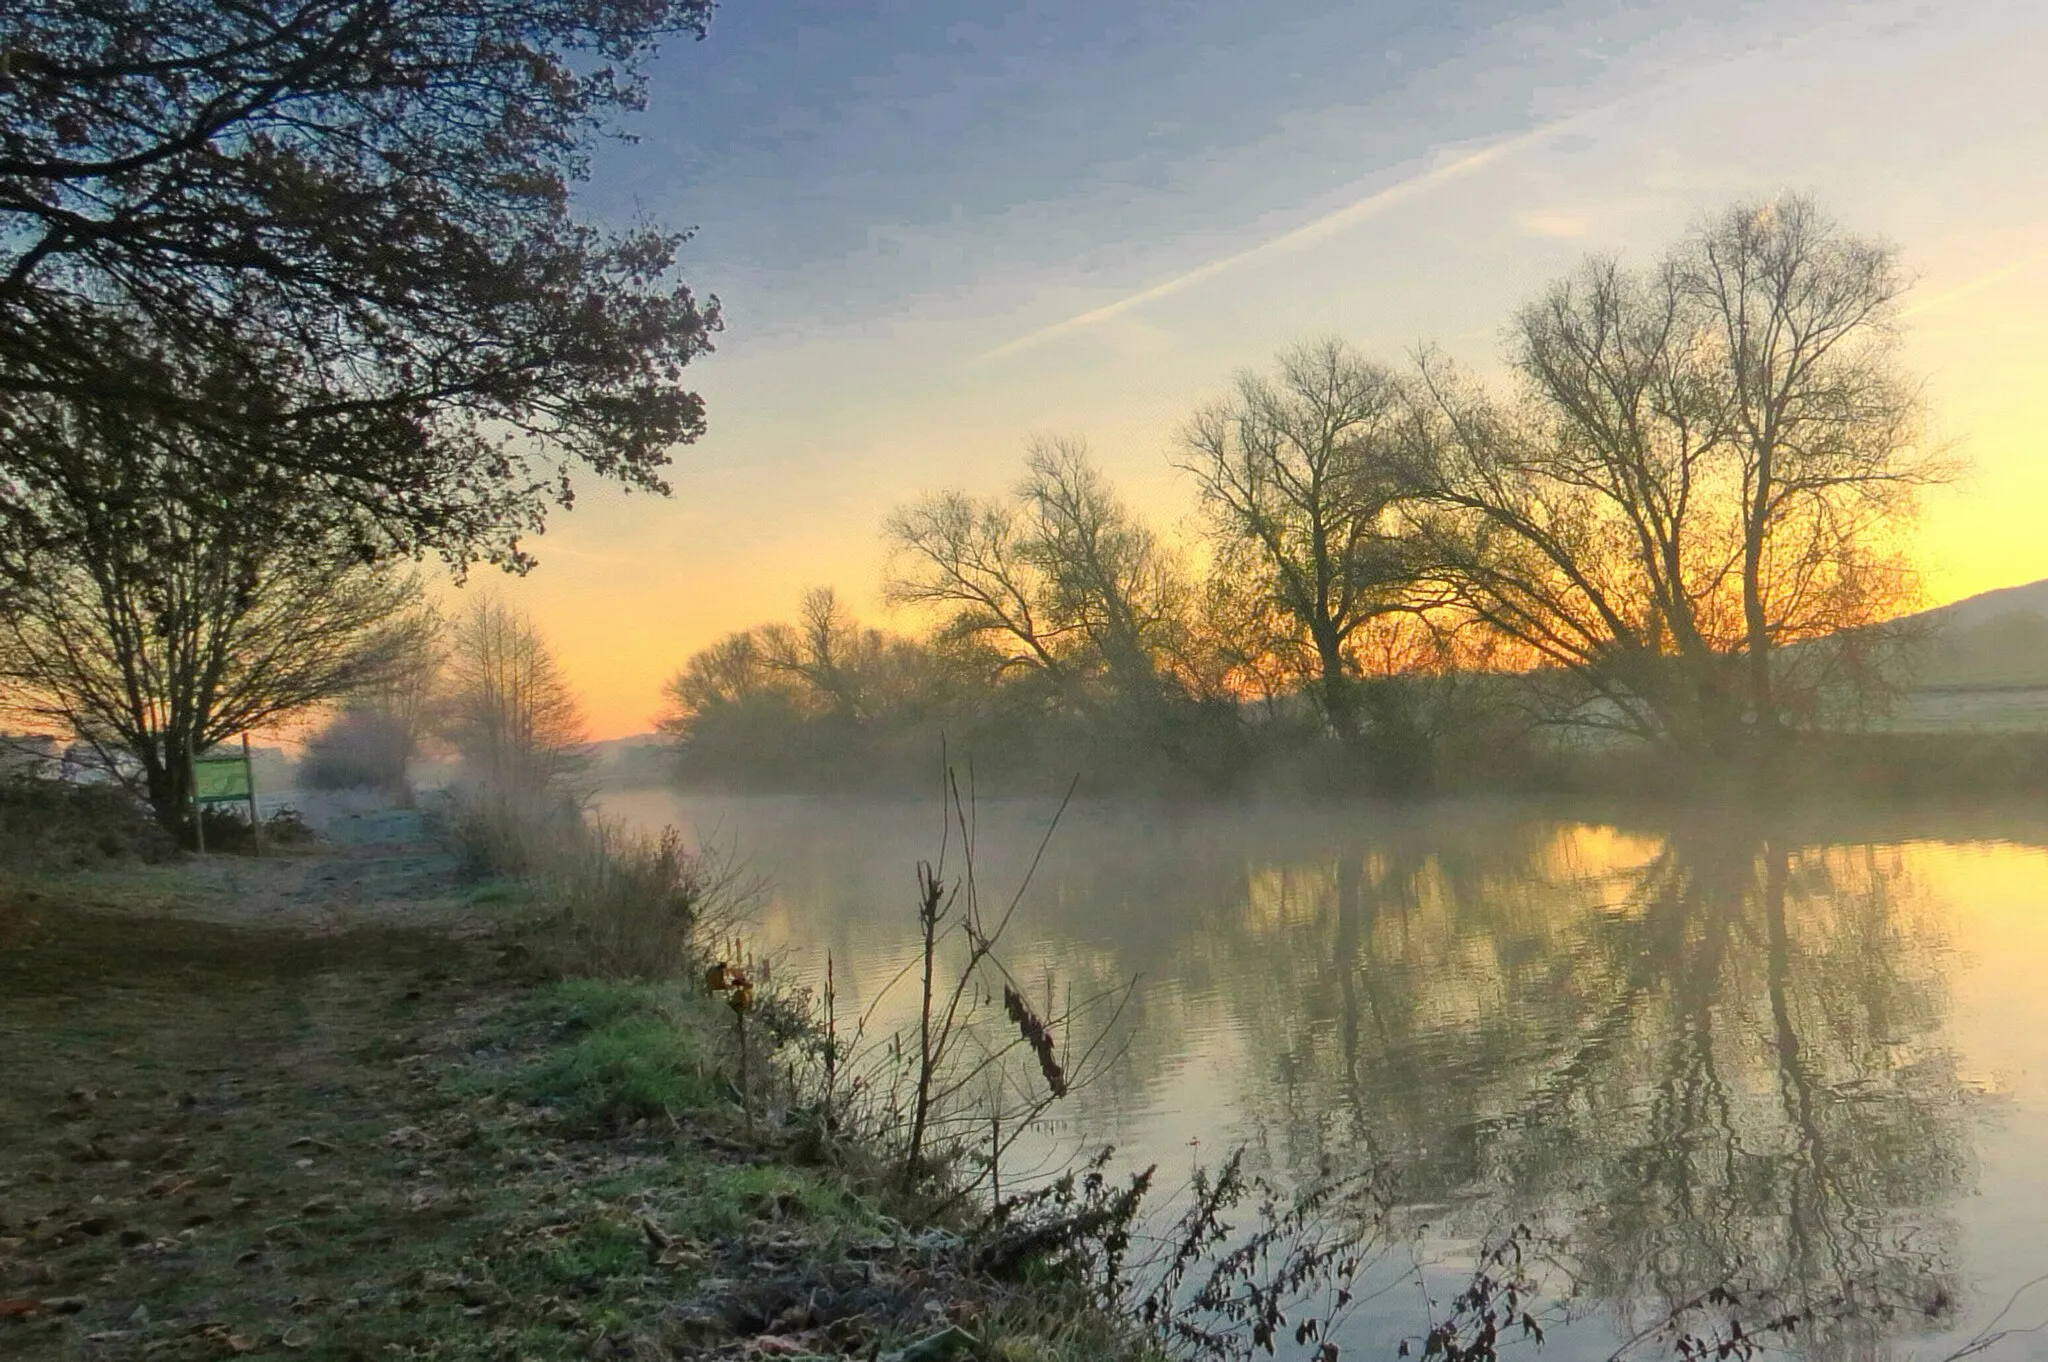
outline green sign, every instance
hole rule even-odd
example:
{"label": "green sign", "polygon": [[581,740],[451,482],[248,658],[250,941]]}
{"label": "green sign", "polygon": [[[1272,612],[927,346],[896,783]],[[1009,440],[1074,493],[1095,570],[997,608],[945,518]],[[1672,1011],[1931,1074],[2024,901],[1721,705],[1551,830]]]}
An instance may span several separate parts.
{"label": "green sign", "polygon": [[201,803],[248,801],[251,797],[253,782],[249,759],[243,755],[238,754],[230,756],[207,756],[194,759],[195,797]]}

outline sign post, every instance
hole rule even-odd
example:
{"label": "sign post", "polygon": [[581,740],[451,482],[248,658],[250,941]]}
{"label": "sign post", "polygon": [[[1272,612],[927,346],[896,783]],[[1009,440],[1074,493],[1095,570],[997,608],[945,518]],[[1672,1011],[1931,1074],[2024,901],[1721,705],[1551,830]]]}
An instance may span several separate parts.
{"label": "sign post", "polygon": [[196,849],[199,854],[204,855],[206,850],[203,820],[203,806],[201,796],[196,751],[192,734],[187,732],[187,759],[191,778],[190,785]]}
{"label": "sign post", "polygon": [[[258,856],[262,851],[260,820],[257,811],[253,766],[248,737],[243,734],[241,752],[221,755],[194,756],[193,761],[193,782],[195,813],[205,804],[245,802],[248,807]],[[203,827],[200,832],[200,850],[204,850]]]}

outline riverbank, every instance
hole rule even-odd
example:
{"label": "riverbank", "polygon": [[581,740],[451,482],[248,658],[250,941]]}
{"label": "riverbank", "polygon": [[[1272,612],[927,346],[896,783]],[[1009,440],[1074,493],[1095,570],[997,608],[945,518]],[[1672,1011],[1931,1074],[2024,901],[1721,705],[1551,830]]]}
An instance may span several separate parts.
{"label": "riverbank", "polygon": [[1138,1340],[1055,1279],[977,1270],[958,1211],[934,1211],[793,1140],[755,1132],[706,1048],[717,1005],[698,988],[559,980],[545,965],[543,935],[525,890],[503,881],[465,882],[452,856],[415,846],[326,849],[259,861],[220,857],[17,877],[0,894],[0,1181],[0,1351],[31,1358],[568,1358],[865,1356],[922,1362],[954,1357],[1049,1359],[1146,1355]]}

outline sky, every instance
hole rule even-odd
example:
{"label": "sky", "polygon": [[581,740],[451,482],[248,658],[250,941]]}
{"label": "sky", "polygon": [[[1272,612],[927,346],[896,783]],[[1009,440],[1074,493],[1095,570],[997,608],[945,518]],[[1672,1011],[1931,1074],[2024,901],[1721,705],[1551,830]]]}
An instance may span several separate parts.
{"label": "sky", "polygon": [[805,588],[830,583],[869,621],[886,623],[880,522],[892,507],[939,488],[996,493],[1014,483],[1032,435],[1081,435],[1124,495],[1169,534],[1188,526],[1193,495],[1170,461],[1176,429],[1194,410],[1297,339],[1334,334],[1393,362],[1425,342],[1482,371],[1497,366],[1511,311],[1590,252],[1647,262],[1706,211],[1787,190],[1811,194],[1851,229],[1895,242],[1912,277],[1905,362],[1924,380],[1936,432],[1969,462],[1964,481],[1929,497],[1917,535],[1929,605],[2048,574],[2048,80],[2048,7],[2037,0],[1771,0],[1374,0],[1370,3],[1125,0],[729,0],[702,42],[676,40],[659,54],[635,142],[603,148],[579,204],[593,221],[694,227],[683,274],[722,305],[726,330],[691,375],[709,405],[709,433],[677,451],[667,500],[585,483],[575,508],[532,544],[542,563],[527,579],[472,578],[529,611],[553,643],[601,738],[647,731],[661,708],[661,687],[696,650],[737,629],[792,615]]}

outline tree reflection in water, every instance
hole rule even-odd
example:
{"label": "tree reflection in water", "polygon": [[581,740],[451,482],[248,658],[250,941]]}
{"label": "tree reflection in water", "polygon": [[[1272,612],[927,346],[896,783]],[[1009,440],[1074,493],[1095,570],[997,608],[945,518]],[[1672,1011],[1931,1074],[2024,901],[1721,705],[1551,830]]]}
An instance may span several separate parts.
{"label": "tree reflection in water", "polygon": [[1248,1099],[1270,1147],[1301,1169],[1334,1151],[1347,1160],[1391,1158],[1403,1169],[1403,1200],[1443,1231],[1477,1237],[1522,1220],[1554,1239],[1580,1309],[1630,1336],[1717,1286],[1734,1287],[1756,1312],[1812,1311],[1799,1342],[1814,1355],[1871,1355],[1901,1333],[1941,1327],[1954,1313],[1955,1231],[1943,1209],[1971,1180],[1968,1090],[1940,1039],[1947,1006],[1940,924],[1893,854],[1866,848],[1797,849],[1738,826],[1702,825],[1659,839],[1629,839],[1578,826],[1506,842],[1396,832],[1304,870],[1300,861],[1248,871],[1231,989],[1255,1053],[1266,1057]]}
{"label": "tree reflection in water", "polygon": [[[1075,810],[1039,872],[1019,930],[1018,977],[1084,992],[1142,976],[1115,1074],[1048,1123],[1042,1152],[1018,1151],[1016,1178],[1110,1140],[1133,1162],[1215,1161],[1242,1134],[1279,1165],[1309,1171],[1327,1153],[1353,1169],[1384,1161],[1400,1169],[1405,1214],[1431,1225],[1427,1248],[1449,1253],[1526,1220],[1560,1247],[1582,1324],[1551,1334],[1545,1356],[1605,1352],[1711,1287],[1780,1288],[1827,1313],[1798,1342],[1817,1356],[1880,1355],[1904,1337],[1987,1319],[2003,1300],[1957,1303],[1961,1199],[1975,1181],[1975,1125],[1985,1107],[1946,1047],[1953,1032],[1948,934],[1964,917],[1914,880],[1933,844],[2038,843],[2038,812],[1888,818],[1811,814],[1794,824],[1696,816],[1641,832],[1555,818],[1522,804],[1294,805],[1188,810],[1105,803]],[[735,820],[784,895],[792,937],[836,951],[843,986],[860,1004],[907,959],[903,886],[935,827],[924,807],[877,811],[828,801],[753,806]],[[987,882],[1011,885],[1039,842],[1048,810],[1021,802],[980,811]],[[1416,1332],[1413,1295],[1379,1300],[1356,1324],[1369,1345]],[[1991,1231],[1999,1253],[2025,1244],[2040,1215],[2021,1207]],[[2031,1265],[1971,1260],[1971,1271],[2012,1282]],[[1772,1306],[1749,1296],[1748,1318]]]}

